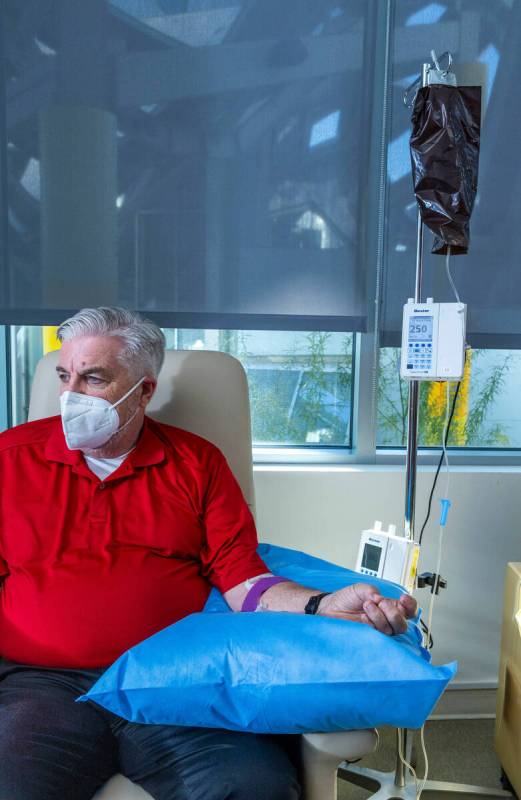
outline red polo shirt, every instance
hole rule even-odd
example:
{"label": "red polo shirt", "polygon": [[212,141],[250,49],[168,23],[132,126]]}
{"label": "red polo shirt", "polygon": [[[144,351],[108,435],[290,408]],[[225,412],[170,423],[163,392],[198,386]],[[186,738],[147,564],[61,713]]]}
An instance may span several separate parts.
{"label": "red polo shirt", "polygon": [[256,553],[257,540],[254,521],[239,487],[219,449],[194,434],[146,419],[138,444],[116,471],[102,482],[89,470],[80,451],[71,451],[66,447],[59,416],[22,425],[0,434],[0,580],[5,576],[0,593],[0,654],[10,660],[42,666],[90,668],[107,666],[128,648],[184,616],[202,609],[213,583],[222,592],[268,569]]}

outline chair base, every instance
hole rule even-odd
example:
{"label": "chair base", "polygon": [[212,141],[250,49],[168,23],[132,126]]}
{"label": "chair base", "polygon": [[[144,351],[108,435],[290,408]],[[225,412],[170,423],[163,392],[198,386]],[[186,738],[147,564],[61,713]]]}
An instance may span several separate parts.
{"label": "chair base", "polygon": [[[405,776],[404,786],[399,786],[396,782],[396,772],[385,772],[356,766],[344,761],[340,766],[338,772],[339,779],[345,780],[356,785],[369,790],[374,790],[370,800],[390,800],[395,798],[401,800],[416,800],[416,787],[414,781],[410,775]],[[435,792],[450,795],[454,794],[495,798],[514,798],[513,794],[507,791],[494,788],[488,788],[475,785],[455,783],[451,782],[427,780],[422,795],[428,792]]]}
{"label": "chair base", "polygon": [[337,771],[340,764],[347,763],[344,759],[355,761],[373,752],[378,744],[378,735],[376,730],[372,729],[338,732],[322,734],[316,733],[304,734],[301,738],[301,748],[304,795],[304,800],[337,800]]}
{"label": "chair base", "polygon": [[119,773],[112,777],[95,795],[91,800],[153,800],[152,796],[141,787]]}

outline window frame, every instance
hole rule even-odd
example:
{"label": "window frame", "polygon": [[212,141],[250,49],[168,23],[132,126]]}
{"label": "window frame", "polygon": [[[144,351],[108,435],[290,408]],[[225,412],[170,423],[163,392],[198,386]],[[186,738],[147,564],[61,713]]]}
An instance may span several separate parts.
{"label": "window frame", "polygon": [[0,381],[0,430],[4,430],[10,427],[12,423],[12,417],[11,400],[12,394],[11,389],[12,383],[10,365],[10,350],[9,331],[8,327],[4,325],[0,325],[0,376],[5,376],[5,380]]}

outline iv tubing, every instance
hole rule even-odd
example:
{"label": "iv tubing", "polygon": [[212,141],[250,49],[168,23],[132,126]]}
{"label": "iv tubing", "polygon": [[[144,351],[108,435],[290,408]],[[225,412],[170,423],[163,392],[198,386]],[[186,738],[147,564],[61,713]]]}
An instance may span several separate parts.
{"label": "iv tubing", "polygon": [[[444,526],[440,524],[439,530],[437,563],[435,572],[436,576],[435,584],[433,587],[430,601],[427,626],[429,631],[431,631],[432,616],[433,612],[434,600],[439,581],[441,564]],[[450,396],[450,383],[447,381],[447,397],[445,423],[442,440],[444,456],[447,472],[447,478],[445,488],[445,498],[447,498],[449,492],[450,478],[450,471],[445,439],[446,440],[449,418]]]}
{"label": "iv tubing", "polygon": [[458,303],[461,303],[460,297],[452,277],[450,270],[449,261],[450,259],[451,249],[448,245],[445,263],[446,265],[446,269],[447,277],[453,290],[455,296]]}

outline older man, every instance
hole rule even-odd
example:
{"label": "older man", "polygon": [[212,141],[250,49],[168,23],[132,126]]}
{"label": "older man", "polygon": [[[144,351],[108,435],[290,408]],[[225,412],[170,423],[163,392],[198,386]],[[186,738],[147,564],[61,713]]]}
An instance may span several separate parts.
{"label": "older man", "polygon": [[271,575],[257,554],[254,521],[222,454],[210,443],[186,431],[155,422],[144,415],[153,394],[164,355],[164,337],[159,328],[130,311],[113,308],[85,309],[63,323],[57,333],[62,343],[57,371],[60,386],[61,416],[21,425],[0,435],[2,494],[0,541],[0,761],[0,800],[88,800],[115,771],[121,771],[159,800],[292,800],[300,794],[294,767],[278,738],[216,730],[131,724],[94,705],[74,702],[125,649],[184,616],[202,609],[212,585],[218,586],[233,610],[256,608],[338,616],[368,624],[387,634],[401,633],[416,606],[408,595],[397,601],[383,599],[374,588],[361,584],[327,595]]}

